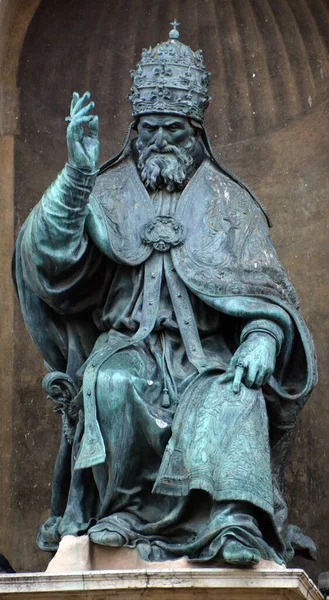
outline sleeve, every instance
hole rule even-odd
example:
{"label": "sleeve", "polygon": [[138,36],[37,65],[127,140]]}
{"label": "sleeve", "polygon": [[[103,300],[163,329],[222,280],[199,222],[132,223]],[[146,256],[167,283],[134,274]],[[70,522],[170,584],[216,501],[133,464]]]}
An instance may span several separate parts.
{"label": "sleeve", "polygon": [[88,174],[67,164],[49,188],[48,188],[38,205],[33,210],[26,223],[21,239],[20,257],[21,261],[21,273],[26,285],[46,303],[60,313],[79,312],[95,304],[103,276],[105,259],[86,232],[85,223],[89,211],[88,202],[97,173]]}
{"label": "sleeve", "polygon": [[287,303],[278,304],[278,300],[274,298],[238,296],[214,297],[198,294],[199,298],[220,312],[236,318],[242,323],[242,329],[240,335],[245,336],[253,331],[262,330],[273,335],[281,345],[277,357],[275,373],[270,380],[269,384],[281,398],[289,400],[301,400],[306,398],[317,382],[317,372],[315,352],[312,338],[299,312]]}
{"label": "sleeve", "polygon": [[35,208],[25,238],[25,247],[36,265],[45,271],[50,276],[55,276],[77,262],[84,255],[88,242],[84,229],[85,222],[88,212],[88,200],[95,182],[96,174],[87,174],[67,164],[42,197],[41,201]]}
{"label": "sleeve", "polygon": [[279,355],[284,341],[284,335],[282,327],[277,323],[273,321],[266,319],[255,319],[248,322],[243,328],[241,332],[240,339],[240,343],[244,342],[250,334],[255,333],[264,333],[270,336],[275,339],[277,351],[277,355]]}

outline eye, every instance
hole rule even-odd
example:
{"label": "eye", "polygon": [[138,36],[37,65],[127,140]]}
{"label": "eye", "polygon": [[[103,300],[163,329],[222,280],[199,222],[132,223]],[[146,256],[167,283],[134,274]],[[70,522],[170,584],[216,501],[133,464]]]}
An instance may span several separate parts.
{"label": "eye", "polygon": [[149,131],[154,131],[155,129],[155,127],[147,123],[145,123],[144,125],[143,123],[143,128]]}
{"label": "eye", "polygon": [[179,126],[175,124],[171,124],[173,125],[170,125],[168,129],[170,130],[168,131],[174,132],[178,130],[179,128]]}

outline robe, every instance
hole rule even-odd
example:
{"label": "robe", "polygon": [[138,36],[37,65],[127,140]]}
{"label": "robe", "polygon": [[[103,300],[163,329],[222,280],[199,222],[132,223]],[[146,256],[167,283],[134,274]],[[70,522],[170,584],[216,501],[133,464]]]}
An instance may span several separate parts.
{"label": "robe", "polygon": [[[298,297],[276,253],[260,210],[246,191],[217,168],[209,157],[205,158],[180,195],[163,191],[150,195],[142,183],[130,153],[98,178],[67,165],[26,220],[18,239],[14,266],[17,288],[26,325],[44,357],[49,372],[63,372],[74,382],[75,392],[69,408],[75,420],[71,440],[64,430],[55,468],[51,517],[39,530],[38,543],[42,549],[55,551],[62,535],[88,533],[94,542],[108,544],[111,534],[129,548],[137,547],[144,560],[163,560],[183,556],[194,561],[206,561],[219,556],[226,540],[234,538],[259,550],[263,558],[285,563],[297,551],[315,555],[314,543],[287,522],[287,509],[282,493],[284,464],[296,418],[317,381],[316,364],[312,339],[299,312]],[[234,394],[230,383],[222,383],[218,376],[225,372],[236,349],[253,332],[267,333],[277,341],[276,371],[263,389],[248,389],[242,384],[239,394]]]}

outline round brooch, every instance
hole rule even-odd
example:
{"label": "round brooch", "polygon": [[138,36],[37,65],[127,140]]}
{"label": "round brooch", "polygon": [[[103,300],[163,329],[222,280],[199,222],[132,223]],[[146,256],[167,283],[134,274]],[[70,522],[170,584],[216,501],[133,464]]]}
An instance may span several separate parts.
{"label": "round brooch", "polygon": [[185,239],[185,233],[183,225],[177,221],[174,217],[160,215],[144,225],[141,232],[141,239],[144,244],[153,245],[154,249],[164,252],[170,249],[168,248],[182,244]]}

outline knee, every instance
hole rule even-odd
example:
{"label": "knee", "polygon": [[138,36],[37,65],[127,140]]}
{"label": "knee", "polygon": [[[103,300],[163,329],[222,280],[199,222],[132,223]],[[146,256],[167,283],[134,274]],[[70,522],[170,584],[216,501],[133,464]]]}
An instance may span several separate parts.
{"label": "knee", "polygon": [[97,385],[99,390],[101,389],[112,395],[110,396],[116,396],[123,397],[132,385],[132,378],[131,374],[125,371],[107,369],[101,371],[98,375]]}
{"label": "knee", "polygon": [[128,372],[124,371],[111,371],[105,374],[109,386],[112,391],[118,391],[120,392],[127,389],[131,385],[132,381],[131,376]]}
{"label": "knee", "polygon": [[124,371],[113,371],[110,369],[101,371],[98,375],[97,384],[97,399],[99,411],[102,406],[106,406],[108,411],[110,408],[116,411],[122,409],[126,406],[127,398],[130,396],[129,391],[131,387],[131,375]]}

